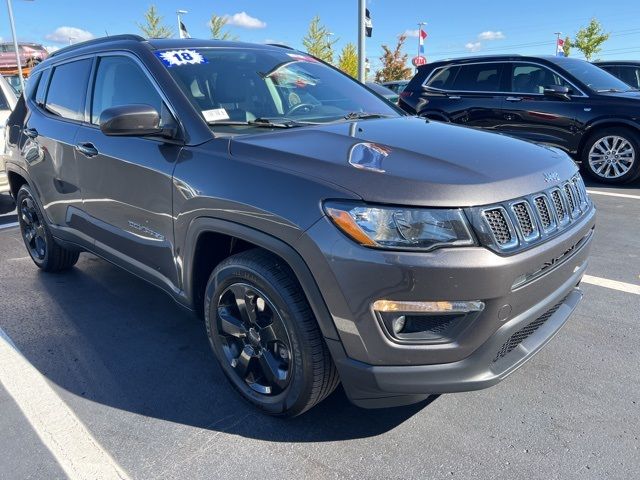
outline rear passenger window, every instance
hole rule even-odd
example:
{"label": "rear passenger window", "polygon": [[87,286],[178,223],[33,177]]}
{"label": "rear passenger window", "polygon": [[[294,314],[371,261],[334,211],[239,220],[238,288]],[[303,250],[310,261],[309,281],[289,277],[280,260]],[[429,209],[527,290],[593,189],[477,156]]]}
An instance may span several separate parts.
{"label": "rear passenger window", "polygon": [[63,64],[54,68],[50,84],[46,98],[46,109],[51,112],[64,118],[75,120],[83,120],[84,116],[84,102],[86,94],[86,89],[91,67],[91,59],[84,59]]}
{"label": "rear passenger window", "polygon": [[500,74],[502,70],[502,64],[485,64],[477,64],[463,65],[459,67],[459,71],[452,84],[451,90],[462,91],[489,92],[500,91]]}
{"label": "rear passenger window", "polygon": [[440,89],[445,90],[450,89],[453,82],[460,67],[456,66],[450,66],[435,70],[434,74],[426,81],[425,86],[435,89]]}
{"label": "rear passenger window", "polygon": [[98,124],[101,113],[106,109],[116,106],[139,104],[153,106],[162,116],[163,112],[163,102],[160,95],[143,70],[132,59],[122,56],[107,56],[101,58],[98,66],[92,100],[91,117],[91,123]]}

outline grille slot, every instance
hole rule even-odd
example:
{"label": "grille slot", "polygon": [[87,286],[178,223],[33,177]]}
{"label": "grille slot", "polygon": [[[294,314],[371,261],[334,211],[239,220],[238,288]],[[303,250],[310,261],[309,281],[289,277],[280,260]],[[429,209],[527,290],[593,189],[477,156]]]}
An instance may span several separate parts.
{"label": "grille slot", "polygon": [[560,307],[563,304],[567,297],[565,297],[559,302],[542,315],[524,327],[513,334],[501,347],[498,351],[493,361],[496,362],[510,353],[520,345],[525,340],[535,333]]}
{"label": "grille slot", "polygon": [[510,243],[514,240],[505,211],[501,208],[494,208],[496,209],[485,210],[484,215],[491,230],[497,243],[502,246],[508,245]]}
{"label": "grille slot", "polygon": [[538,196],[534,200],[537,212],[544,230],[547,230],[553,225],[552,216],[546,197],[542,196]]}
{"label": "grille slot", "polygon": [[521,232],[524,238],[528,239],[535,235],[536,232],[535,221],[532,217],[529,207],[527,203],[523,201],[515,204],[512,207],[514,213],[515,213],[518,224]]}
{"label": "grille slot", "polygon": [[561,195],[559,190],[553,190],[551,194],[555,209],[557,217],[559,221],[563,221],[567,215]]}
{"label": "grille slot", "polygon": [[576,205],[577,207],[576,200],[575,202],[573,191],[569,183],[566,183],[563,188],[567,199],[569,208],[569,212],[574,212],[576,209]]}

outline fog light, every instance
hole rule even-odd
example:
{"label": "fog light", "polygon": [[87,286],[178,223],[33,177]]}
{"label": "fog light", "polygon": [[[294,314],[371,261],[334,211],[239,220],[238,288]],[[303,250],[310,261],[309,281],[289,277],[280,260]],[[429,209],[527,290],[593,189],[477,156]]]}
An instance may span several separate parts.
{"label": "fog light", "polygon": [[394,333],[396,334],[400,334],[404,328],[406,321],[406,320],[405,316],[401,316],[396,318],[392,321],[392,328]]}

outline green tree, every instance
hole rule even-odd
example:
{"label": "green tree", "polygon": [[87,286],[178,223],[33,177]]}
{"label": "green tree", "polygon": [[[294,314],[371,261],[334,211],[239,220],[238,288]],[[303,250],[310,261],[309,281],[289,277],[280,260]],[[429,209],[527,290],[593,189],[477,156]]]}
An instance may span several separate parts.
{"label": "green tree", "polygon": [[569,57],[571,50],[571,49],[573,45],[571,40],[569,36],[568,36],[564,39],[563,50],[565,57]]}
{"label": "green tree", "polygon": [[169,27],[162,24],[163,17],[158,14],[155,5],[150,5],[144,16],[144,23],[137,23],[138,27],[146,38],[169,38],[173,36],[173,30]]}
{"label": "green tree", "polygon": [[602,44],[609,38],[610,34],[604,32],[600,23],[597,19],[593,18],[590,22],[588,26],[581,28],[577,33],[573,45],[574,46],[583,53],[587,61],[591,61],[594,55],[600,52]]}
{"label": "green tree", "polygon": [[326,62],[333,63],[334,56],[333,47],[338,40],[339,39],[331,39],[331,33],[328,28],[320,23],[320,16],[316,16],[311,20],[307,34],[303,40],[303,44],[306,50],[309,54]]}
{"label": "green tree", "polygon": [[347,43],[343,48],[338,60],[338,68],[342,70],[345,73],[355,78],[359,77],[358,76],[358,59],[356,47],[353,43]]}
{"label": "green tree", "polygon": [[382,63],[382,68],[375,73],[375,82],[383,82],[407,79],[411,77],[412,73],[412,69],[407,66],[408,54],[402,53],[402,49],[407,37],[404,35],[400,35],[396,46],[393,50],[383,43],[382,48],[384,53],[380,59]]}
{"label": "green tree", "polygon": [[211,38],[221,40],[231,41],[239,39],[234,35],[232,35],[229,31],[225,30],[228,20],[224,17],[219,16],[212,14],[209,24],[211,33]]}

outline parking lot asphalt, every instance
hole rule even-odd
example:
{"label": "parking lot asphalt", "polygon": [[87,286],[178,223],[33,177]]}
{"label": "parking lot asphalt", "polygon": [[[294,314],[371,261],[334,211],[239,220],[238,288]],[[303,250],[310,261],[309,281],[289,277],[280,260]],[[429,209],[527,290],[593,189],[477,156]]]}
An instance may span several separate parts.
{"label": "parking lot asphalt", "polygon": [[[16,227],[0,228],[0,328],[34,369],[45,377],[49,389],[64,402],[80,429],[128,478],[327,478],[616,479],[640,478],[640,327],[640,295],[583,282],[585,298],[559,335],[526,365],[498,386],[479,392],[443,395],[424,405],[385,410],[362,410],[350,405],[341,390],[301,417],[290,420],[266,418],[241,401],[226,382],[208,347],[202,323],[175,305],[167,295],[94,256],[83,254],[76,268],[60,276],[40,273],[28,257]],[[46,419],[57,412],[34,413],[23,405],[38,400],[13,385],[13,395],[0,375],[0,478],[65,478],[65,456],[75,454],[76,442],[53,444]],[[612,189],[590,184],[598,210],[598,223],[588,276],[640,286],[640,186]],[[10,224],[12,206],[8,206],[0,224]],[[596,192],[623,194],[627,197],[603,195]]]}

